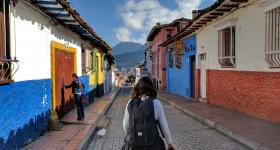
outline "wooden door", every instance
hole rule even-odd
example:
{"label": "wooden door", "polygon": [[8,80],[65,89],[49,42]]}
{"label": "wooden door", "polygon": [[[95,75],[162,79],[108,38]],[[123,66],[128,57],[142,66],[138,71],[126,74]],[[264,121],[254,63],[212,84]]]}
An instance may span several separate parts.
{"label": "wooden door", "polygon": [[73,109],[75,104],[73,96],[71,95],[72,91],[72,89],[71,88],[63,90],[62,87],[63,84],[67,85],[71,84],[72,80],[72,75],[74,72],[74,53],[70,52],[68,52],[56,49],[55,54],[55,86],[56,92],[55,90],[56,98],[56,103],[57,105],[56,110],[59,117],[60,118],[64,116],[65,114]]}

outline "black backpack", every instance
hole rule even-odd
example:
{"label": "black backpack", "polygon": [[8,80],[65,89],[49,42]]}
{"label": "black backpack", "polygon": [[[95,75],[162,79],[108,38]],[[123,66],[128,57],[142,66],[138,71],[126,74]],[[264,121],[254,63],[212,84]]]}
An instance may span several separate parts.
{"label": "black backpack", "polygon": [[153,100],[156,98],[150,97],[142,102],[140,99],[135,99],[130,102],[128,106],[129,120],[128,134],[130,149],[143,149],[143,147],[151,147],[147,149],[149,149],[153,147],[153,149],[165,149],[164,143],[163,142],[159,134],[158,125],[158,124],[155,118]]}

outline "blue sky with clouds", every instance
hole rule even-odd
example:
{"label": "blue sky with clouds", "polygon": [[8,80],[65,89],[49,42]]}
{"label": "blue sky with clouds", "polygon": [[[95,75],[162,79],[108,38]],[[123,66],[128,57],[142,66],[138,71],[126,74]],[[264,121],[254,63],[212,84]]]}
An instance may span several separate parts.
{"label": "blue sky with clouds", "polygon": [[187,18],[191,18],[191,11],[194,9],[199,9],[204,8],[210,5],[216,1],[214,0],[69,0],[71,4],[80,14],[104,40],[112,46],[113,46],[120,42],[125,41],[132,41],[142,43],[144,43],[147,35],[152,27],[158,22],[162,23],[166,23],[170,22],[175,19],[183,17]]}

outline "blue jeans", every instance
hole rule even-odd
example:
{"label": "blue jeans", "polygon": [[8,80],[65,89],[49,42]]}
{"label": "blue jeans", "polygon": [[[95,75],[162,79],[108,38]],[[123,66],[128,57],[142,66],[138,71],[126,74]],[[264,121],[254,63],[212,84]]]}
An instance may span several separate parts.
{"label": "blue jeans", "polygon": [[77,107],[77,111],[78,119],[81,119],[85,117],[84,112],[82,101],[82,96],[84,95],[80,94],[74,94],[75,102]]}

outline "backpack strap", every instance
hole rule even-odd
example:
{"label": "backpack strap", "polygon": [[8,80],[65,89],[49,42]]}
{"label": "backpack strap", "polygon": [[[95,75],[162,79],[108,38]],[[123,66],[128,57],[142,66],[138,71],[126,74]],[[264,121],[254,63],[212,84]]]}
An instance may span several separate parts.
{"label": "backpack strap", "polygon": [[[156,120],[157,125],[163,138],[165,138],[164,134],[163,134],[163,131],[161,126],[158,120]],[[156,99],[155,97],[149,97],[150,100],[152,100],[152,101]],[[155,115],[155,114],[154,114]],[[154,116],[155,117],[155,116]]]}

